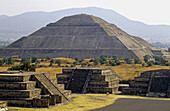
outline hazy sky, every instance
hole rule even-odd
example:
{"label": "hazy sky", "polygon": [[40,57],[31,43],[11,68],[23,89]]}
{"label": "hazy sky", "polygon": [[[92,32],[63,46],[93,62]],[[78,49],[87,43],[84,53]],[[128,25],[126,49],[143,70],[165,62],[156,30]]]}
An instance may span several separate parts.
{"label": "hazy sky", "polygon": [[148,24],[165,24],[170,25],[170,0],[0,0],[0,15],[4,14],[7,15],[15,15],[20,14],[25,12],[34,11],[48,11],[46,12],[54,11],[62,9],[73,8],[77,8],[94,6],[109,9],[111,9],[128,18],[134,20],[141,21]]}

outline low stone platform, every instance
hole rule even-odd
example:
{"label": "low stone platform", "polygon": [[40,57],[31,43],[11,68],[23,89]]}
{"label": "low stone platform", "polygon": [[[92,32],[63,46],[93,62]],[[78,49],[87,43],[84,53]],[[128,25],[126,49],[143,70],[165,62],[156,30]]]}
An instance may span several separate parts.
{"label": "low stone platform", "polygon": [[5,101],[0,101],[0,111],[7,111],[8,110],[7,106],[7,102]]}
{"label": "low stone platform", "polygon": [[92,67],[79,67],[75,68],[64,68],[62,74],[57,74],[56,76],[58,79],[58,83],[61,84],[65,84],[65,89],[70,90],[74,93],[114,93],[118,91],[119,83],[120,78],[119,78],[117,74],[113,72],[110,68],[106,68]]}
{"label": "low stone platform", "polygon": [[124,88],[122,89],[122,93],[127,94],[135,94],[140,95],[140,94],[152,97],[170,97],[170,70],[166,69],[163,69],[159,70],[148,71],[141,73],[141,76],[137,77],[136,76],[133,82],[132,80],[129,84],[129,87],[128,88]]}
{"label": "low stone platform", "polygon": [[71,98],[71,91],[64,90],[64,85],[60,84],[57,84],[57,79],[50,79],[49,77],[49,73],[31,72],[26,72],[12,71],[8,71],[6,72],[0,72],[0,100],[7,101],[9,106],[31,107],[49,107],[50,105],[54,105],[59,103],[63,103],[69,101]]}

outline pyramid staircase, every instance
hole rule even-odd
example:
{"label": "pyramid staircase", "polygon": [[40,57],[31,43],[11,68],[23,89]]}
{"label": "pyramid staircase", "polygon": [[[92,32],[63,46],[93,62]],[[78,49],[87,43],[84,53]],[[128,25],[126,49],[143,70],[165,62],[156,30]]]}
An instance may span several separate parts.
{"label": "pyramid staircase", "polygon": [[118,91],[119,83],[120,78],[110,69],[108,68],[65,68],[67,69],[63,69],[63,73],[62,74],[58,74],[56,75],[59,84],[65,84],[65,86],[69,86],[65,88],[69,90],[70,90],[74,93],[108,93],[114,93]]}
{"label": "pyramid staircase", "polygon": [[47,107],[60,103],[66,102],[70,100],[70,91],[65,91],[64,89],[64,85],[60,85],[56,84],[53,83],[54,80],[51,80],[48,78],[49,74],[47,73],[27,72],[22,73],[20,72],[0,72],[0,100],[6,101],[8,102],[8,106],[12,106],[29,107]]}

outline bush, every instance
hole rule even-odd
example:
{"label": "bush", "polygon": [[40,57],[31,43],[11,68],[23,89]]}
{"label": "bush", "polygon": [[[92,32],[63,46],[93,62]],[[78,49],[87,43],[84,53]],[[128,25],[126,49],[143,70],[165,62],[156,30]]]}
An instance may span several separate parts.
{"label": "bush", "polygon": [[143,68],[145,65],[145,63],[142,63]]}
{"label": "bush", "polygon": [[148,63],[147,61],[148,66],[153,66],[153,64],[150,60]]}
{"label": "bush", "polygon": [[142,63],[140,59],[134,59],[134,63],[137,64],[141,64]]}
{"label": "bush", "polygon": [[7,70],[19,70],[30,71],[34,71],[34,73],[36,69],[36,65],[34,63],[33,65],[27,64],[22,64],[24,65],[19,65],[13,66]]}
{"label": "bush", "polygon": [[144,61],[147,62],[148,62],[151,57],[149,55],[145,55],[144,57]]}
{"label": "bush", "polygon": [[73,62],[74,66],[75,65],[79,64],[77,62]]}
{"label": "bush", "polygon": [[125,60],[127,64],[132,64],[132,60],[130,58],[126,58],[123,60]]}
{"label": "bush", "polygon": [[101,55],[100,58],[102,61],[106,61],[107,60],[106,57],[107,56]]}
{"label": "bush", "polygon": [[93,64],[88,64],[88,67],[91,67],[92,65]]}
{"label": "bush", "polygon": [[75,67],[75,65],[71,65],[71,67]]}
{"label": "bush", "polygon": [[99,60],[97,58],[96,59],[95,58],[93,62],[95,66],[99,64]]}
{"label": "bush", "polygon": [[93,62],[94,60],[95,59],[90,59],[89,62]]}
{"label": "bush", "polygon": [[30,64],[31,62],[31,58],[29,57],[25,57],[21,59],[21,63],[26,64]]}
{"label": "bush", "polygon": [[3,61],[1,59],[0,61],[0,66],[4,65],[3,64]]}
{"label": "bush", "polygon": [[32,57],[31,62],[34,63],[38,61],[38,58],[36,57]]}
{"label": "bush", "polygon": [[47,60],[51,60],[51,57],[47,56],[46,59]]}
{"label": "bush", "polygon": [[76,62],[77,61],[80,59],[77,57],[74,58]]}
{"label": "bush", "polygon": [[62,61],[58,59],[54,62],[58,64],[58,66],[60,66],[62,62]]}
{"label": "bush", "polygon": [[165,64],[166,66],[170,66],[170,62],[166,62]]}
{"label": "bush", "polygon": [[115,60],[119,58],[117,56],[113,56],[111,57]]}

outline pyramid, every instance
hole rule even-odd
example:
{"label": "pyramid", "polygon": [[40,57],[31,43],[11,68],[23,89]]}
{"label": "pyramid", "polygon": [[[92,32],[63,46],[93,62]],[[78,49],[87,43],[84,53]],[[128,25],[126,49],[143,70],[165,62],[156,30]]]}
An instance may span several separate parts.
{"label": "pyramid", "polygon": [[120,29],[116,26],[105,21],[100,18],[90,15],[82,14],[78,14],[80,15],[76,15],[65,17],[54,23],[49,24],[45,27],[42,28],[37,31],[26,37],[23,37],[10,45],[4,49],[0,49],[0,57],[5,57],[15,55],[20,55],[20,57],[31,56],[36,56],[39,58],[45,58],[46,56],[55,57],[67,57],[72,58],[76,57],[83,58],[96,58],[102,55],[111,56],[115,55],[119,57],[132,58],[143,58],[144,55],[148,55],[152,56],[157,55],[162,55],[161,50],[153,46],[139,37],[135,37],[128,34]]}

